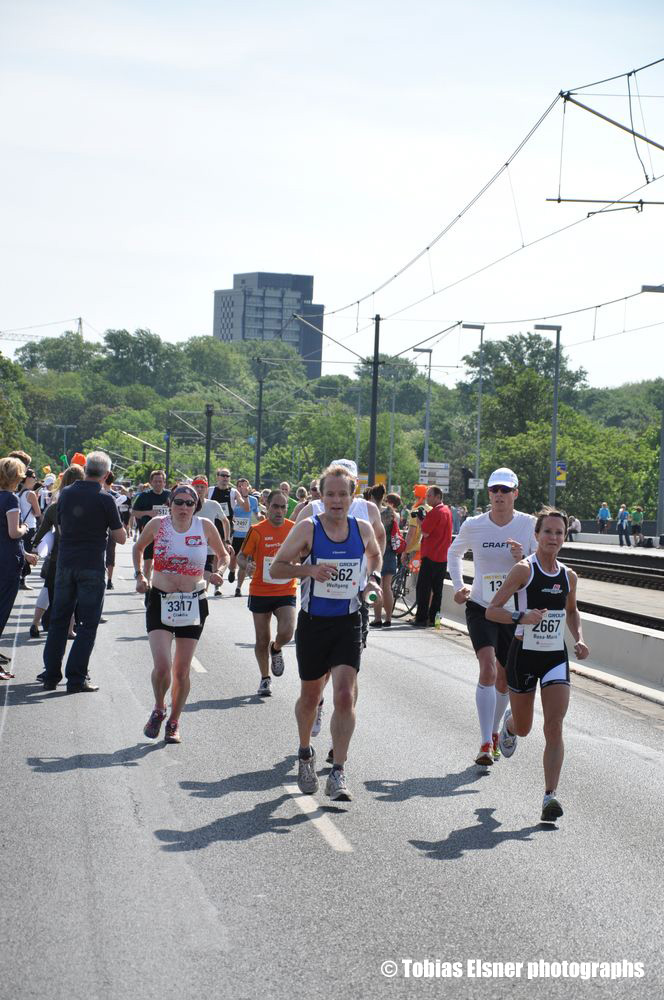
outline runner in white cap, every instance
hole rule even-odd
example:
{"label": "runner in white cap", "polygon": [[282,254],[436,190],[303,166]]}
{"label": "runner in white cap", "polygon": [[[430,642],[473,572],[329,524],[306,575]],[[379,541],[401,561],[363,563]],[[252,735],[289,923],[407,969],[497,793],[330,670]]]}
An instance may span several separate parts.
{"label": "runner in white cap", "polygon": [[[537,544],[534,533],[535,517],[514,510],[514,503],[518,495],[518,477],[510,468],[499,468],[492,473],[487,484],[492,508],[488,512],[465,520],[448,553],[448,569],[453,584],[455,603],[466,605],[466,619],[470,636],[479,664],[479,679],[476,690],[476,702],[482,743],[475,762],[481,766],[490,766],[500,757],[499,736],[501,721],[509,702],[505,668],[509,649],[514,633],[514,625],[487,621],[485,611],[515,563],[536,550]],[[474,563],[474,580],[471,588],[463,584],[462,557],[468,550],[472,550]],[[512,600],[510,610],[514,610]]]}

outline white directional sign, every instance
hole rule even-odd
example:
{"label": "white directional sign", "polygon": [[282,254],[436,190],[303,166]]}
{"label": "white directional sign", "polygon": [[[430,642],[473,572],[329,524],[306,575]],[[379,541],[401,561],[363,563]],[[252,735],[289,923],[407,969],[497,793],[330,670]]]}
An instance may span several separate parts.
{"label": "white directional sign", "polygon": [[436,485],[440,487],[443,493],[449,492],[449,477],[450,463],[436,463],[430,462],[425,464],[421,463],[419,469],[420,482],[429,485]]}
{"label": "white directional sign", "polygon": [[474,489],[482,490],[484,487],[484,479],[480,478],[469,478],[468,483],[469,489],[476,490]]}

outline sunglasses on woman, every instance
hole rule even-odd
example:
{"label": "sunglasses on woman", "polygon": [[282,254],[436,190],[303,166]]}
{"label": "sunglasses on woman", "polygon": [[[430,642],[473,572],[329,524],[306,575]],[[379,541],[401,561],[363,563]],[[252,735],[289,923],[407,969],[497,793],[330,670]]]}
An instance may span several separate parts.
{"label": "sunglasses on woman", "polygon": [[512,492],[512,488],[502,485],[496,485],[488,488],[489,492],[494,494],[499,493],[506,494]]}
{"label": "sunglasses on woman", "polygon": [[196,503],[191,500],[175,499],[172,501],[173,505],[181,507],[184,506],[190,508],[195,507]]}

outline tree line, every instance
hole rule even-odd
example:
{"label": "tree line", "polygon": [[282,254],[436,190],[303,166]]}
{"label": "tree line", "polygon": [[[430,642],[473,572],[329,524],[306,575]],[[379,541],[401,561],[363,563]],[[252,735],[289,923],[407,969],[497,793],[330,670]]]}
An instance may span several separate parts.
{"label": "tree line", "polygon": [[[359,362],[351,374],[309,379],[302,361],[290,346],[277,341],[226,343],[204,335],[173,345],[149,330],[107,330],[101,342],[90,343],[74,331],[29,342],[17,351],[14,361],[0,355],[0,445],[4,452],[20,446],[32,453],[36,465],[60,468],[67,424],[67,454],[99,448],[110,451],[120,474],[139,482],[153,467],[163,465],[164,453],[144,447],[123,431],[165,449],[165,429],[171,429],[171,468],[184,476],[204,469],[205,406],[212,403],[212,462],[229,464],[235,473],[253,478],[257,428],[258,378],[262,376],[264,413],[261,440],[261,487],[285,479],[297,483],[316,475],[333,458],[359,456],[360,469],[368,466],[371,359]],[[607,389],[589,388],[585,369],[572,367],[563,351],[560,375],[558,457],[568,465],[568,485],[559,494],[559,504],[580,517],[593,517],[601,501],[643,505],[647,517],[654,516],[657,498],[660,412],[664,401],[664,378]],[[547,499],[555,352],[551,342],[537,334],[524,333],[484,344],[481,476],[504,464],[515,469],[521,478],[520,507],[533,511]],[[408,493],[416,481],[423,451],[427,377],[412,361],[381,354],[376,469],[387,475],[392,450],[392,483]],[[477,350],[463,358],[466,374],[453,389],[432,381],[429,459],[450,462],[450,500],[468,502],[463,469],[474,469],[479,359]]]}

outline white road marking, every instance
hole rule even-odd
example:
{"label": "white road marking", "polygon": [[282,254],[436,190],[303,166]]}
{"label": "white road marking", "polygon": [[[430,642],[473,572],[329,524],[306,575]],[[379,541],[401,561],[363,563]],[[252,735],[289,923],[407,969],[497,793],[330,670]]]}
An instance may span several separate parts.
{"label": "white road marking", "polygon": [[192,666],[195,672],[202,673],[207,673],[207,671],[196,657],[192,657]]}
{"label": "white road marking", "polygon": [[338,830],[329,816],[322,811],[317,801],[311,796],[302,794],[296,785],[286,785],[285,790],[294,800],[299,809],[310,818],[311,822],[333,850],[343,853],[353,853],[353,848],[343,834]]}

